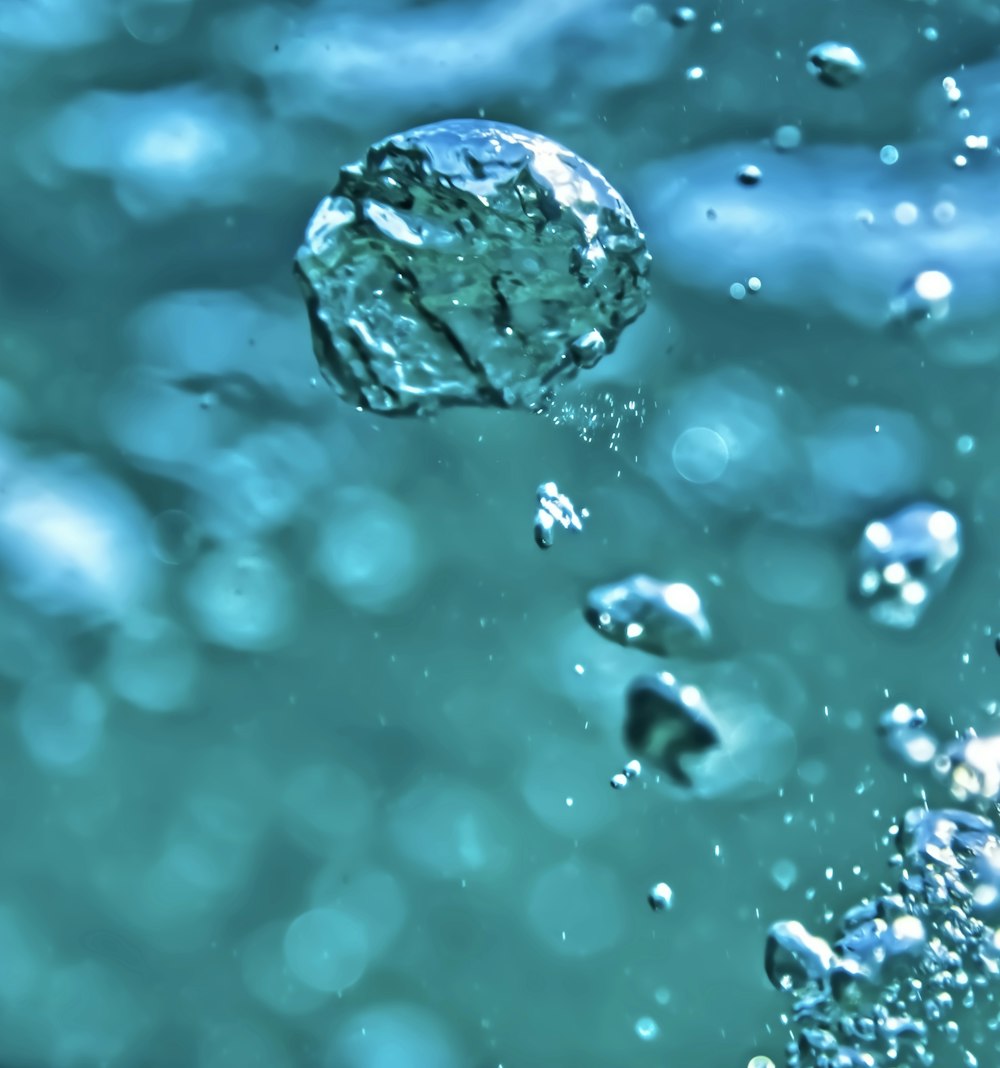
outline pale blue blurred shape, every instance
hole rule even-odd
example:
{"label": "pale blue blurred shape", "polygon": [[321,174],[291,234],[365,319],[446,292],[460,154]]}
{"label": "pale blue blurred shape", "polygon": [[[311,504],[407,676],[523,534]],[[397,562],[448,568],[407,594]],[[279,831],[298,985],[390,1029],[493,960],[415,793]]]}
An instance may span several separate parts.
{"label": "pale blue blurred shape", "polygon": [[201,461],[213,448],[221,430],[217,412],[207,412],[196,394],[180,390],[168,381],[142,371],[121,376],[106,393],[103,412],[109,438],[138,466],[183,480],[194,476]]}
{"label": "pale blue blurred shape", "polygon": [[255,402],[261,416],[273,417],[274,397],[298,406],[333,406],[329,390],[317,383],[317,369],[310,345],[308,323],[300,301],[270,294],[250,294],[235,290],[188,289],[165,293],[141,305],[126,321],[125,338],[137,364],[167,380],[226,378],[259,386],[265,392]]}
{"label": "pale blue blurred shape", "polygon": [[393,803],[389,819],[389,832],[397,852],[431,876],[444,879],[495,875],[507,867],[514,851],[513,832],[505,815],[487,793],[461,781],[436,775],[427,777]]}
{"label": "pale blue blurred shape", "polygon": [[[671,59],[673,32],[664,22],[639,28],[631,19],[632,4],[607,6],[599,0],[551,0],[542,7],[530,0],[490,0],[471,6],[458,2],[441,2],[387,11],[366,10],[330,3],[317,3],[300,11],[263,3],[222,17],[215,24],[217,52],[258,75],[267,87],[272,106],[282,116],[316,116],[370,129],[374,121],[390,121],[404,106],[446,114],[454,98],[483,99],[486,93],[527,93],[555,85],[563,72],[576,83],[582,64],[588,76],[581,84],[591,88],[595,96],[659,77]],[[281,40],[280,51],[260,47],[261,40]],[[364,108],[344,108],[344,99],[364,99]],[[631,62],[623,63],[617,57],[626,50]]]}
{"label": "pale blue blurred shape", "polygon": [[369,868],[358,871],[351,867],[349,876],[345,879],[343,858],[336,858],[321,870],[311,884],[309,898],[311,905],[331,905],[353,917],[365,927],[372,960],[386,951],[402,930],[407,918],[409,907],[399,878],[387,871],[377,868]]}
{"label": "pale blue blurred shape", "polygon": [[131,214],[140,218],[168,216],[200,207],[235,204],[250,199],[252,184],[260,179],[261,146],[256,113],[246,99],[193,84],[136,93],[90,90],[69,103],[51,121],[48,132],[49,149],[55,159],[69,169],[105,175],[112,181],[120,203]]}
{"label": "pale blue blurred shape", "polygon": [[183,708],[191,696],[198,672],[197,648],[185,630],[168,618],[150,615],[142,615],[128,619],[111,637],[107,663],[108,678],[117,696],[146,711],[158,713],[170,712]]}
{"label": "pale blue blurred shape", "polygon": [[294,976],[309,987],[328,993],[338,993],[354,985],[364,973],[368,965],[370,953],[364,926],[347,913],[330,907],[319,907],[300,914],[288,927],[283,944],[286,963]]}
{"label": "pale blue blurred shape", "polygon": [[461,1057],[457,1042],[437,1017],[421,1007],[401,1002],[380,1004],[357,1012],[339,1031],[324,1062],[324,1068],[463,1068],[470,1063]]}
{"label": "pale blue blurred shape", "polygon": [[250,994],[273,1011],[285,1015],[300,1015],[312,1012],[327,1000],[328,994],[305,984],[292,973],[285,958],[284,943],[287,923],[272,922],[252,932],[244,941],[238,953],[243,981]]}
{"label": "pale blue blurred shape", "polygon": [[88,683],[68,678],[45,677],[29,681],[18,699],[17,712],[21,733],[28,751],[38,764],[48,769],[67,770],[84,761],[95,753],[102,741],[106,711],[104,700],[96,689]]}
{"label": "pale blue blurred shape", "polygon": [[917,420],[908,413],[872,406],[855,406],[835,411],[825,419],[819,430],[807,439],[814,476],[828,508],[840,501],[840,515],[859,515],[869,510],[874,502],[905,495],[918,489],[923,476],[927,449],[925,435]]}
{"label": "pale blue blurred shape", "polygon": [[327,455],[314,435],[293,424],[274,423],[240,439],[233,447],[204,456],[191,481],[200,494],[198,516],[207,533],[225,539],[267,532],[289,523],[301,510],[308,496],[321,485],[327,472]]}
{"label": "pale blue blurred shape", "polygon": [[0,509],[0,570],[6,571],[8,590],[45,613],[79,615],[95,622],[118,617],[152,588],[151,557],[147,550],[149,520],[133,496],[117,481],[105,475],[84,457],[59,457],[48,461],[12,463]]}
{"label": "pale blue blurred shape", "polygon": [[844,595],[843,562],[839,552],[817,535],[763,522],[747,532],[739,549],[738,557],[745,580],[750,588],[769,603],[798,607],[829,608],[842,602]]}
{"label": "pale blue blurred shape", "polygon": [[219,1016],[213,1013],[206,1022],[198,1046],[197,1064],[189,1068],[294,1068],[298,1068],[284,1042],[260,1020],[249,1016],[245,1018]]}
{"label": "pale blue blurred shape", "polygon": [[114,24],[113,17],[114,5],[106,0],[88,0],[84,4],[77,0],[6,0],[0,7],[0,43],[37,51],[66,51],[99,42],[111,32]]}
{"label": "pale blue blurred shape", "polygon": [[50,954],[42,933],[23,911],[5,903],[0,905],[0,1002],[8,1012],[24,1004],[26,999],[34,998],[49,965]]}
{"label": "pale blue blurred shape", "polygon": [[614,770],[614,754],[610,754],[602,738],[595,737],[588,743],[554,734],[548,737],[535,733],[532,738],[521,778],[521,792],[529,808],[546,827],[574,840],[583,839],[596,833],[611,821],[616,812],[607,782],[608,775]]}
{"label": "pale blue blurred shape", "polygon": [[348,766],[334,761],[299,767],[289,779],[282,798],[286,826],[293,839],[308,849],[324,855],[347,846],[358,849],[372,822],[374,806],[371,786],[360,774]]}
{"label": "pale blue blurred shape", "polygon": [[[620,942],[624,931],[625,904],[621,879],[611,868],[584,860],[571,860],[545,868],[535,879],[528,894],[528,916],[530,925],[536,936],[558,955],[581,958],[608,951]],[[646,907],[641,894],[637,892],[636,907]]]}
{"label": "pale blue blurred shape", "polygon": [[85,1065],[105,1065],[116,1061],[131,1049],[135,1050],[137,1041],[146,1026],[147,1014],[124,980],[109,968],[93,960],[64,966],[50,975],[42,1002],[46,1016],[51,1025],[47,1033],[49,1049],[47,1068],[78,1068]]}
{"label": "pale blue blurred shape", "polygon": [[230,543],[213,550],[201,557],[188,575],[185,586],[186,598],[197,628],[205,640],[237,650],[260,652],[277,648],[290,639],[295,613],[295,596],[285,563],[276,553],[266,547],[250,543]]}
{"label": "pale blue blurred shape", "polygon": [[129,34],[142,43],[152,45],[163,44],[176,38],[184,28],[190,17],[194,0],[122,0],[120,14],[122,23]]}
{"label": "pale blue blurred shape", "polygon": [[376,490],[349,486],[336,492],[327,506],[329,518],[322,527],[316,557],[316,565],[323,580],[343,600],[355,607],[374,612],[387,611],[410,592],[419,579],[420,544],[409,510],[389,496]]}

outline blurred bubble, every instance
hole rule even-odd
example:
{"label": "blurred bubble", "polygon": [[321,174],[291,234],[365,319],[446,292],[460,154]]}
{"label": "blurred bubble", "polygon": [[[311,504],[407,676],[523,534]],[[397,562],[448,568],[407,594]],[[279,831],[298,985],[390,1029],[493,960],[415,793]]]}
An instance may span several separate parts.
{"label": "blurred bubble", "polygon": [[[582,839],[594,834],[608,823],[614,814],[613,808],[601,784],[607,757],[604,745],[580,743],[564,737],[540,738],[536,736],[532,742],[521,778],[521,790],[527,804],[536,817],[550,829],[574,839]],[[566,804],[566,797],[574,799],[571,806]]]}
{"label": "blurred bubble", "polygon": [[82,615],[95,621],[117,617],[149,591],[152,584],[147,551],[147,518],[133,497],[122,485],[104,475],[82,458],[65,457],[45,463],[18,464],[9,473],[0,510],[0,567],[7,572],[9,590],[45,613]]}
{"label": "blurred bubble", "polygon": [[389,819],[389,831],[397,852],[435,878],[452,879],[477,875],[490,876],[506,868],[512,856],[513,844],[509,824],[488,794],[458,781],[435,777],[425,779],[393,803]]}
{"label": "blurred bubble", "polygon": [[204,1025],[198,1047],[197,1068],[292,1068],[293,1063],[282,1041],[259,1020],[228,1018],[220,1014],[213,1014]]}
{"label": "blurred bubble", "polygon": [[299,1015],[313,1012],[327,999],[327,993],[307,985],[292,972],[285,957],[284,942],[287,924],[274,922],[257,929],[248,936],[238,951],[243,981],[251,995],[273,1011],[285,1015]]}
{"label": "blurred bubble", "polygon": [[380,1004],[358,1011],[339,1029],[323,1068],[458,1068],[467,1062],[462,1059],[456,1039],[439,1019],[421,1007],[401,1002]]}
{"label": "blurred bubble", "polygon": [[792,151],[800,146],[802,139],[802,133],[798,126],[791,125],[783,125],[776,130],[772,139],[775,148],[779,151]]}
{"label": "blurred bubble", "polygon": [[681,477],[692,483],[702,484],[715,481],[724,473],[729,461],[729,450],[724,438],[713,429],[706,427],[691,427],[681,433],[674,444],[672,455],[675,468]]}
{"label": "blurred bubble", "polygon": [[124,0],[121,10],[122,23],[129,34],[142,43],[153,45],[163,44],[175,38],[185,27],[191,14],[192,0]]}
{"label": "blurred bubble", "polygon": [[938,751],[938,740],[927,726],[927,717],[922,709],[900,702],[881,714],[878,724],[878,732],[888,753],[907,766],[923,766],[933,761]]}
{"label": "blurred bubble", "polygon": [[578,958],[591,956],[611,949],[620,941],[623,931],[625,913],[620,880],[614,870],[584,861],[570,861],[547,868],[536,877],[528,895],[528,913],[531,926],[537,936],[558,955]]}
{"label": "blurred bubble", "polygon": [[186,563],[196,555],[202,543],[202,533],[197,523],[186,512],[176,509],[170,509],[159,514],[153,521],[153,541],[155,554],[163,563],[174,565]]}
{"label": "blurred bubble", "polygon": [[658,1037],[660,1033],[659,1025],[650,1017],[641,1017],[635,1024],[635,1033],[642,1041],[651,1041]]}
{"label": "blurred bubble", "polygon": [[288,641],[295,611],[294,594],[282,559],[264,547],[251,544],[230,544],[213,550],[201,557],[186,578],[185,593],[199,631],[206,640],[238,650],[249,651],[268,651]]}
{"label": "blurred bubble", "polygon": [[892,165],[899,161],[899,150],[893,145],[885,145],[880,149],[879,156],[882,163],[888,165]]}
{"label": "blurred bubble", "polygon": [[334,761],[298,768],[289,779],[282,798],[287,827],[295,840],[310,849],[324,855],[337,848],[342,849],[349,843],[362,841],[372,818],[373,804],[371,788],[360,774],[348,766]]}
{"label": "blurred bubble", "polygon": [[356,869],[352,866],[349,873],[345,875],[343,859],[338,857],[332,860],[313,880],[310,890],[310,902],[317,906],[330,905],[359,922],[365,930],[371,959],[375,959],[389,948],[403,930],[407,918],[409,906],[400,879],[389,872],[378,868]]}
{"label": "blurred bubble", "polygon": [[196,648],[185,631],[166,618],[144,615],[129,619],[111,638],[107,667],[109,680],[118,696],[149,712],[170,712],[183,707],[189,699],[196,679],[198,664]]}
{"label": "blurred bubble", "polygon": [[310,988],[327,993],[338,993],[353,985],[360,979],[368,964],[369,951],[364,929],[354,918],[334,908],[322,907],[310,910],[298,916],[288,927],[283,942],[285,959],[289,969],[296,978]]}
{"label": "blurred bubble", "polygon": [[67,169],[108,176],[124,209],[137,218],[163,218],[197,206],[238,203],[249,198],[252,182],[258,181],[264,161],[256,116],[247,99],[214,91],[199,85],[184,85],[138,93],[91,91],[76,97],[51,119],[47,131],[49,150],[54,160]]}
{"label": "blurred bubble", "polygon": [[831,607],[842,599],[842,562],[832,548],[816,537],[776,525],[757,525],[746,534],[738,554],[743,573],[750,588],[762,598],[770,603],[800,607]]}
{"label": "blurred bubble", "polygon": [[17,702],[17,713],[22,736],[29,753],[41,765],[50,769],[70,769],[94,754],[102,741],[106,711],[104,702],[97,690],[88,683],[65,678],[48,677],[32,680],[26,685]]}
{"label": "blurred bubble", "polygon": [[387,495],[371,489],[349,487],[338,491],[330,500],[327,518],[320,534],[316,555],[316,564],[321,577],[334,592],[352,606],[371,612],[386,612],[408,595],[419,579],[422,550],[410,512],[406,507]]}
{"label": "blurred bubble", "polygon": [[24,1005],[27,999],[35,1000],[40,985],[47,975],[51,965],[50,952],[43,933],[32,919],[13,905],[2,903],[0,907],[0,1002],[8,1012],[13,1011],[15,1007]]}
{"label": "blurred bubble", "polygon": [[771,870],[771,876],[776,885],[781,889],[787,891],[796,882],[798,875],[798,869],[796,864],[792,860],[785,858],[774,861]]}

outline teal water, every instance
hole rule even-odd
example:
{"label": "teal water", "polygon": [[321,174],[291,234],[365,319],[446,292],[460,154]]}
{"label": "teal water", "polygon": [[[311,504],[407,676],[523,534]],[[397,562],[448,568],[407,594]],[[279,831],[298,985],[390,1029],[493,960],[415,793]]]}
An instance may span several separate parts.
{"label": "teal water", "polygon": [[[891,827],[915,804],[996,814],[992,800],[957,794],[946,773],[891,758],[876,732],[880,714],[901,701],[923,708],[939,739],[996,734],[998,601],[997,223],[1000,8],[980,0],[694,5],[695,20],[671,19],[674,6],[589,0],[348,4],[337,0],[7,0],[0,11],[3,202],[0,265],[0,682],[5,701],[0,767],[5,829],[0,890],[0,1064],[5,1068],[507,1068],[696,1065],[742,1068],[758,1054],[784,1065],[793,999],[767,982],[763,951],[771,924],[793,919],[832,942],[843,912],[897,882]],[[564,144],[599,169],[629,203],[652,251],[649,305],[608,356],[561,387],[546,415],[476,406],[398,420],[354,410],[320,376],[292,263],[310,217],[344,166],[388,134],[453,116],[516,124]],[[962,556],[912,629],[884,627],[849,592],[865,525],[926,499],[962,522]],[[679,787],[649,764],[620,791],[608,784],[633,755],[622,740],[626,687],[639,674],[666,670],[703,691],[727,743],[694,790]],[[588,592],[638,572],[695,588],[713,628],[711,645],[664,658],[605,640],[582,616]],[[972,1008],[948,1010],[928,1041],[939,1066],[995,1064],[997,1008],[987,981]],[[538,485],[553,480],[589,517],[541,553],[532,535]],[[806,70],[809,49],[827,40],[851,44],[867,67],[855,85],[827,87]],[[651,911],[646,894],[663,881],[671,907]]]}

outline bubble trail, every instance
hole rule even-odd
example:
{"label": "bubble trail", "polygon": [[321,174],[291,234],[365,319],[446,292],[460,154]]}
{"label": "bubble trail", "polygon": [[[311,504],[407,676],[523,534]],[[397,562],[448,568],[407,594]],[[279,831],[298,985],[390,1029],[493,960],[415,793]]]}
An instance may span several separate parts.
{"label": "bubble trail", "polygon": [[898,851],[890,862],[900,872],[894,889],[883,883],[884,893],[847,910],[839,921],[839,937],[832,944],[793,920],[778,921],[769,930],[764,957],[765,973],[776,988],[792,995],[793,1038],[786,1050],[788,1068],[883,1068],[895,1064],[931,1065],[934,1031],[957,1041],[960,1034],[955,1002],[967,1009],[992,998],[991,984],[1000,976],[1000,934],[994,926],[1000,895],[1000,840],[990,819],[963,810],[912,808],[894,831]]}
{"label": "bubble trail", "polygon": [[543,408],[557,383],[596,363],[614,349],[621,333],[646,307],[650,258],[630,208],[597,170],[568,149],[543,136],[512,126],[464,119],[444,121],[396,134],[370,147],[365,160],[343,167],[333,192],[316,209],[294,263],[310,316],[315,354],[323,371],[349,403],[381,414],[426,413],[447,405]]}

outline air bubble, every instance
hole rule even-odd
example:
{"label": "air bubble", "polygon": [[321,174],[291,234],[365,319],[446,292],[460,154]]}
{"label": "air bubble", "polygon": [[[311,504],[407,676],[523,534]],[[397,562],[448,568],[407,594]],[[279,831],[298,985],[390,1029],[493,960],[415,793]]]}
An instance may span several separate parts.
{"label": "air bubble", "polygon": [[693,651],[704,645],[710,637],[711,631],[704,614],[700,597],[692,587],[684,583],[665,583],[640,573],[610,585],[595,587],[587,595],[583,614],[588,623],[603,636],[621,645],[634,647],[660,655],[674,655]]}
{"label": "air bubble", "polygon": [[316,208],[295,264],[308,304],[317,359],[342,396],[352,404],[384,414],[427,412],[444,405],[543,407],[557,379],[566,379],[614,349],[622,329],[646,308],[649,254],[626,203],[596,170],[567,149],[538,134],[512,126],[453,119],[406,131],[372,146],[363,161],[343,168],[334,191]]}
{"label": "air bubble", "polygon": [[855,50],[847,45],[835,42],[824,42],[811,49],[807,55],[807,69],[824,84],[836,88],[844,88],[857,82],[865,72],[865,65]]}

